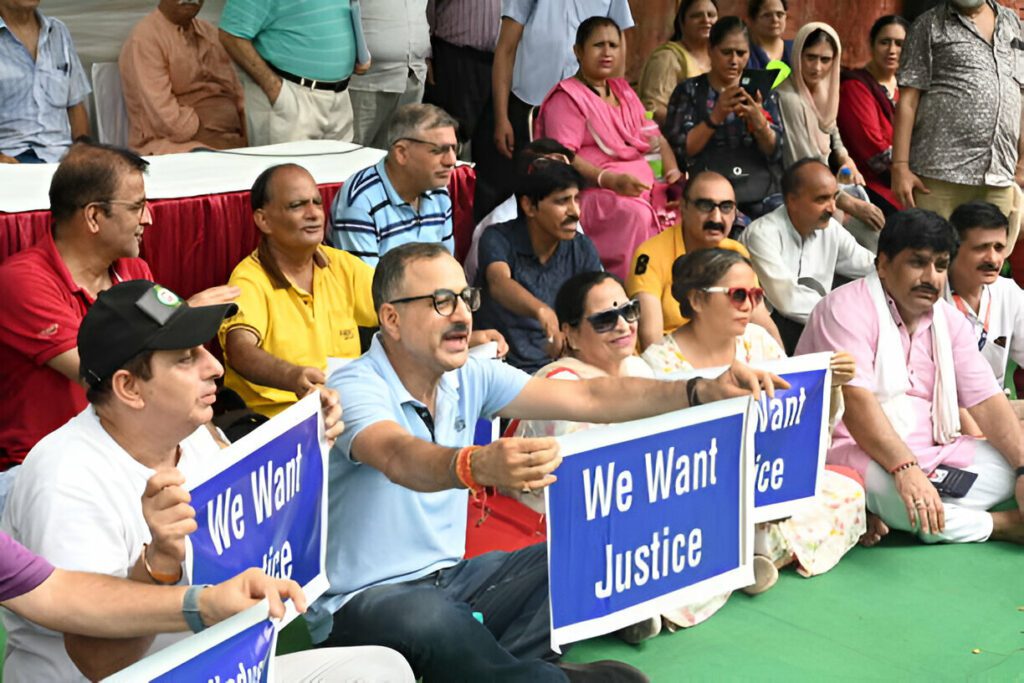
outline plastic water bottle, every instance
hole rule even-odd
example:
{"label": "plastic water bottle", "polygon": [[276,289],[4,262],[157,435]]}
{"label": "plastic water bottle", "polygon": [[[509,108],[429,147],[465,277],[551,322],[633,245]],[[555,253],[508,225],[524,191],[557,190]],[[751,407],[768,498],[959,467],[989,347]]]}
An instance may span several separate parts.
{"label": "plastic water bottle", "polygon": [[654,120],[654,111],[647,111],[645,114],[645,122],[642,129],[642,133],[646,138],[650,146],[649,152],[645,154],[645,158],[652,170],[654,177],[659,180],[663,179],[663,163],[660,152],[660,130],[657,124]]}
{"label": "plastic water bottle", "polygon": [[839,186],[849,185],[853,184],[853,180],[852,171],[848,167],[844,167],[839,170],[837,177],[837,182]]}

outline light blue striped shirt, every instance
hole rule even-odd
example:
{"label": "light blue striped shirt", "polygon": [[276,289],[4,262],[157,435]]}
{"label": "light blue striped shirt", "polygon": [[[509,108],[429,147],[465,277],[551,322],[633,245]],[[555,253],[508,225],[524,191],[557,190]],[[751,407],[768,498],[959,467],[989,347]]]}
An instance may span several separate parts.
{"label": "light blue striped shirt", "polygon": [[441,243],[454,255],[454,246],[451,199],[446,188],[429,190],[420,195],[418,211],[398,195],[386,173],[384,158],[376,164],[360,171],[349,178],[333,200],[331,210],[333,233],[332,240],[335,246],[361,258],[375,268],[380,256],[396,246],[411,242],[430,242]]}
{"label": "light blue striped shirt", "polygon": [[0,17],[0,152],[9,156],[16,156],[31,149],[44,162],[58,162],[71,144],[71,132],[67,109],[84,101],[91,91],[87,77],[77,55],[68,28],[60,20],[44,16],[36,11],[41,26],[35,62],[25,46],[10,30]]}
{"label": "light blue striped shirt", "polygon": [[250,40],[262,58],[279,69],[301,77],[331,82],[347,79],[352,73],[355,62],[355,39],[349,0],[227,0],[220,18],[220,28],[231,35]]}

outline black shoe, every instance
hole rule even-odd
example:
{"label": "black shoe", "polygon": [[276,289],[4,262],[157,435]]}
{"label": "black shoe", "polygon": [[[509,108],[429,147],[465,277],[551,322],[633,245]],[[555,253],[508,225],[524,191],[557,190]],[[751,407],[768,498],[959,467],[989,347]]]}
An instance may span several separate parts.
{"label": "black shoe", "polygon": [[623,662],[612,660],[602,660],[597,662],[585,663],[576,663],[560,662],[556,665],[566,674],[570,683],[649,683],[649,679],[643,672]]}

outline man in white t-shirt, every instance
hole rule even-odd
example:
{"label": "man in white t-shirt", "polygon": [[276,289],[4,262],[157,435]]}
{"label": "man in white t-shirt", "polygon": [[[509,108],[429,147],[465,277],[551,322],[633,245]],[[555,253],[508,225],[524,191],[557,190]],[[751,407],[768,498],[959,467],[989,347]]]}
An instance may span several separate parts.
{"label": "man in white t-shirt", "polygon": [[[4,511],[2,526],[13,538],[61,569],[104,573],[146,583],[181,584],[186,536],[197,528],[183,483],[200,461],[217,455],[220,445],[209,425],[222,366],[202,345],[214,337],[223,318],[234,310],[235,304],[191,307],[172,292],[143,279],[120,283],[101,293],[80,326],[78,340],[81,372],[90,405],[62,427],[45,437],[29,452]],[[4,614],[8,637],[3,680],[13,683],[24,681],[75,681],[102,678],[181,637],[164,636],[109,640],[46,631],[14,615]],[[328,439],[336,438],[342,429],[337,394],[327,391],[323,400]],[[391,653],[371,652],[377,665],[395,664]],[[412,680],[406,664],[399,661],[391,673]],[[288,681],[300,677],[289,669]]]}
{"label": "man in white t-shirt", "polygon": [[958,231],[960,244],[957,254],[951,264],[945,297],[970,321],[978,339],[979,350],[991,366],[1000,385],[1004,384],[1008,361],[1012,358],[1018,365],[1024,365],[1024,293],[1014,280],[999,276],[1008,251],[1008,219],[994,204],[973,200],[958,207],[950,216],[950,221]]}

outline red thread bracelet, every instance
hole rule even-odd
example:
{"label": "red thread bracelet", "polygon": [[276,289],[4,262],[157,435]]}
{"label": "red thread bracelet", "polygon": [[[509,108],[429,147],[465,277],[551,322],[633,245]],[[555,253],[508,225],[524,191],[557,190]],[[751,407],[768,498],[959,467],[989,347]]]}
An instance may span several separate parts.
{"label": "red thread bracelet", "polygon": [[889,474],[894,475],[898,473],[918,466],[917,460],[913,461],[908,461],[901,464],[889,470]]}

